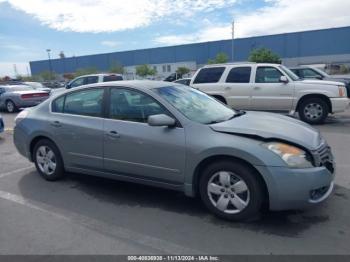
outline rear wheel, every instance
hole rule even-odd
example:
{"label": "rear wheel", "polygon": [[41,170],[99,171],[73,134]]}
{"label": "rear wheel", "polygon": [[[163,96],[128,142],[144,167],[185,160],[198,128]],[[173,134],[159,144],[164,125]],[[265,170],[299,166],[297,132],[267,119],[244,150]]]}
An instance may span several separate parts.
{"label": "rear wheel", "polygon": [[329,113],[329,108],[327,104],[323,99],[319,98],[310,98],[301,102],[298,112],[301,120],[310,124],[320,124],[324,123],[324,122],[327,117]]}
{"label": "rear wheel", "polygon": [[7,112],[12,113],[17,112],[18,110],[18,109],[14,103],[13,101],[9,100],[7,100],[6,103],[6,108]]}
{"label": "rear wheel", "polygon": [[199,187],[201,198],[204,203],[209,210],[216,215],[222,218],[235,221],[245,220],[253,217],[259,213],[263,202],[263,190],[255,172],[241,163],[237,163],[228,161],[221,161],[210,165],[205,169],[200,179]]}
{"label": "rear wheel", "polygon": [[57,147],[54,143],[47,139],[43,139],[36,143],[33,152],[33,157],[36,168],[40,175],[45,179],[50,181],[54,181],[60,179],[64,176],[64,168],[62,159],[59,151]]}

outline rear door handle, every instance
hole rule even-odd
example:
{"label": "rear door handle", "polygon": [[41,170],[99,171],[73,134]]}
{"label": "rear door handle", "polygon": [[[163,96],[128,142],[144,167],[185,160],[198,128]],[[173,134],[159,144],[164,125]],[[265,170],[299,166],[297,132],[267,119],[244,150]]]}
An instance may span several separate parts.
{"label": "rear door handle", "polygon": [[224,88],[226,92],[227,91],[231,90],[231,87],[226,87]]}
{"label": "rear door handle", "polygon": [[116,131],[111,131],[105,134],[107,135],[107,136],[111,138],[119,138],[120,136],[120,134]]}
{"label": "rear door handle", "polygon": [[51,126],[56,127],[60,127],[63,125],[58,121],[53,121],[51,124]]}

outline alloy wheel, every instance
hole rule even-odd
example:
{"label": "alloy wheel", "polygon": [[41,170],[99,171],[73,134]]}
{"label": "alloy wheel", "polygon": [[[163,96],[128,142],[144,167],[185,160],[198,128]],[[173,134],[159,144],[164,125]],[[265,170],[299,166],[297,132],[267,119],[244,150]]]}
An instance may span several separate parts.
{"label": "alloy wheel", "polygon": [[51,149],[47,146],[40,146],[37,151],[36,154],[36,160],[39,168],[41,172],[42,172],[46,175],[50,176],[50,175],[54,174],[54,173],[56,169],[56,157],[52,149]]}
{"label": "alloy wheel", "polygon": [[229,214],[236,214],[241,212],[248,206],[250,199],[250,192],[247,185],[243,179],[237,175],[232,172],[226,171],[221,171],[215,173],[208,182],[207,188],[207,192],[212,205],[222,212]]}
{"label": "alloy wheel", "polygon": [[307,104],[304,109],[304,113],[305,117],[311,120],[315,120],[321,118],[323,114],[323,109],[321,105],[316,103],[309,103],[311,104]]}
{"label": "alloy wheel", "polygon": [[8,101],[6,104],[7,111],[11,113],[14,112],[15,108],[14,104],[12,103],[14,102]]}

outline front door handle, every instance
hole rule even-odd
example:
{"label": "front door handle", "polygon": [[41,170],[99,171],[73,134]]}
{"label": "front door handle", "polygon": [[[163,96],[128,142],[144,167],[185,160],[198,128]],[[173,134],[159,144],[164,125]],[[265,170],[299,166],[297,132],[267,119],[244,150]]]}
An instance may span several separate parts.
{"label": "front door handle", "polygon": [[258,86],[257,86],[253,88],[255,89],[253,90],[260,90],[262,88]]}
{"label": "front door handle", "polygon": [[51,124],[51,126],[56,127],[60,127],[63,125],[58,121],[53,121]]}
{"label": "front door handle", "polygon": [[116,131],[111,131],[106,134],[106,135],[111,138],[119,138],[120,136],[120,134]]}

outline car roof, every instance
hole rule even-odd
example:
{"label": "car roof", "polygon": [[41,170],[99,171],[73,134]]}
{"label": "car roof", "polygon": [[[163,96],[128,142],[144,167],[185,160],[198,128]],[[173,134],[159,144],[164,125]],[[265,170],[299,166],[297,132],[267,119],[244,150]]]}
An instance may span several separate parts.
{"label": "car roof", "polygon": [[164,81],[144,80],[125,80],[123,81],[117,81],[103,82],[86,85],[79,86],[68,90],[77,90],[92,87],[108,87],[112,86],[123,87],[129,87],[139,89],[150,89],[163,87],[167,86],[176,85],[176,83],[173,83]]}
{"label": "car roof", "polygon": [[76,77],[77,78],[83,77],[96,76],[109,76],[113,75],[122,76],[122,74],[114,73],[99,73],[95,74],[91,74],[83,75]]}
{"label": "car roof", "polygon": [[264,63],[246,62],[236,62],[232,63],[228,63],[214,64],[206,65],[202,68],[218,67],[223,66],[248,66],[252,65],[265,66],[274,66],[279,65],[281,64],[271,63]]}
{"label": "car roof", "polygon": [[312,66],[307,66],[305,65],[303,66],[289,67],[291,69],[296,69],[309,68],[315,68]]}

